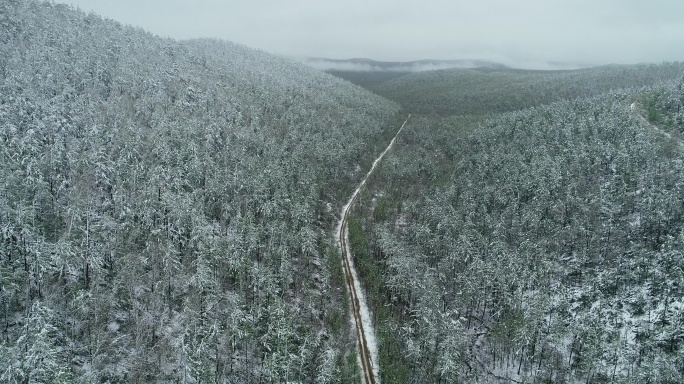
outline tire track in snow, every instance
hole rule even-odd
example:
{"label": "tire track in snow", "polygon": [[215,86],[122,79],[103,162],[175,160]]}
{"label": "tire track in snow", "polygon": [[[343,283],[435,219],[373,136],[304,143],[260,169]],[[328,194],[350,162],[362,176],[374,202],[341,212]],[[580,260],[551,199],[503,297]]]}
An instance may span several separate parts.
{"label": "tire track in snow", "polygon": [[347,203],[343,208],[337,230],[337,236],[341,252],[347,290],[350,297],[353,326],[356,332],[358,341],[358,356],[364,384],[380,384],[379,378],[378,353],[374,329],[371,321],[370,314],[352,258],[348,242],[348,221],[350,210],[357,199],[360,191],[380,161],[393,145],[397,137],[404,127],[411,115],[409,115],[383,152],[374,161],[371,168],[354,192]]}

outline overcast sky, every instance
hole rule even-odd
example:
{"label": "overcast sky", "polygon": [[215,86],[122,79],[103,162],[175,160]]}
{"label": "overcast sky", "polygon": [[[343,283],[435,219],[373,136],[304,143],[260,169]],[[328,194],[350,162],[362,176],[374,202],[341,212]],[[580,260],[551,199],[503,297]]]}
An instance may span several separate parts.
{"label": "overcast sky", "polygon": [[353,58],[369,58],[388,61],[409,61],[421,59],[482,59],[526,67],[542,66],[545,61],[592,65],[615,63],[627,64],[643,62],[684,61],[684,0],[358,0],[331,1],[319,0],[59,0],[119,21],[141,27],[161,36],[177,38],[214,37],[229,40],[277,54],[300,57]]}

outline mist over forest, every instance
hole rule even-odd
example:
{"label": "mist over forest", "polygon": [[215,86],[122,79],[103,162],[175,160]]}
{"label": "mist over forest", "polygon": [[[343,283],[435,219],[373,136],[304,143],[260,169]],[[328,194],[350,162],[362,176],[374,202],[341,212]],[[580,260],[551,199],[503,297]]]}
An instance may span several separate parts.
{"label": "mist over forest", "polygon": [[487,60],[421,60],[412,62],[312,59],[306,64],[232,42],[209,38],[177,40],[54,2],[9,0],[0,3],[0,381],[8,383],[372,383],[684,383],[684,65],[681,61],[532,71]]}

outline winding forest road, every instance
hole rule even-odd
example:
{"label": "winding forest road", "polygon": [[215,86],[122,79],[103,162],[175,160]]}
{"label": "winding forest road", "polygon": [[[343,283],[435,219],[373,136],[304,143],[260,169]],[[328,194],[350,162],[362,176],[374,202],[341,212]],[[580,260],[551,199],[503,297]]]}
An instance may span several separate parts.
{"label": "winding forest road", "polygon": [[378,360],[378,352],[373,325],[371,321],[370,314],[358,276],[355,269],[348,241],[348,219],[351,208],[356,201],[360,191],[380,161],[393,145],[397,137],[404,127],[411,115],[409,115],[383,152],[374,161],[371,168],[354,192],[342,211],[337,231],[337,236],[342,254],[343,266],[347,288],[350,297],[353,326],[356,332],[358,341],[358,356],[364,384],[376,384],[380,383],[378,376],[379,371]]}

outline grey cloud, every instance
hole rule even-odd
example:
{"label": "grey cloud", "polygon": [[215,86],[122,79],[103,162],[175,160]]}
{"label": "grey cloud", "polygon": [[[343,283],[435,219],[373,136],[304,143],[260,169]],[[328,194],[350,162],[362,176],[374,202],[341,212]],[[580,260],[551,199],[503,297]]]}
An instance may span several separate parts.
{"label": "grey cloud", "polygon": [[426,2],[411,0],[348,0],[344,2],[331,2],[316,0],[254,0],[248,1],[226,0],[60,0],[77,4],[85,11],[91,10],[123,22],[141,26],[157,34],[176,38],[215,37],[233,41],[274,53],[293,56],[338,58],[363,57],[391,61],[410,61],[428,58],[497,60],[504,64],[516,66],[539,66],[549,62],[592,64],[654,62],[684,60],[684,2],[665,0],[549,0],[485,0],[474,2],[470,0],[434,0]]}

